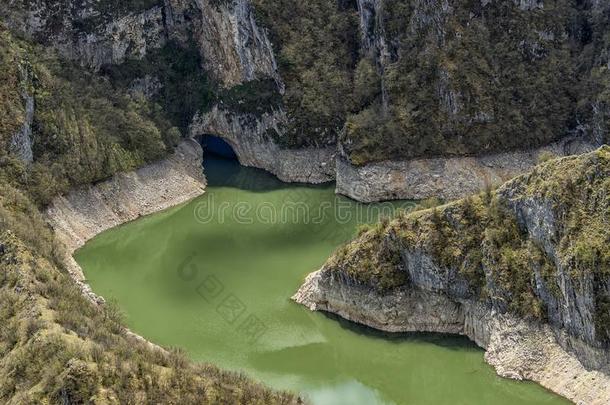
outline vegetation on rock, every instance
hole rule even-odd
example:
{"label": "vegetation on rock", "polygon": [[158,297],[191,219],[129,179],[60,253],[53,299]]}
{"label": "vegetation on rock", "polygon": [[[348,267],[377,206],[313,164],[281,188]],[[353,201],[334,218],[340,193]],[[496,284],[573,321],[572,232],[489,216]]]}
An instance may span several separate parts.
{"label": "vegetation on rock", "polygon": [[[79,0],[75,1],[59,0],[53,0],[50,8],[51,10],[50,18],[44,21],[45,27],[35,39],[43,41],[47,40],[41,32],[58,33],[65,28],[64,22],[69,19],[77,30],[83,33],[91,33],[95,32],[114,19],[133,13],[144,12],[153,8],[163,6],[163,0],[101,0],[97,1]],[[0,10],[0,15],[6,14],[25,13],[32,10],[39,10],[49,6],[47,0],[17,0],[11,4],[10,10]]]}
{"label": "vegetation on rock", "polygon": [[[160,106],[141,97],[129,95],[126,89],[114,88],[109,81],[70,62],[58,58],[55,53],[14,38],[6,29],[0,26],[0,54],[7,69],[1,73],[8,78],[2,82],[0,102],[9,119],[3,120],[0,136],[0,170],[6,173],[10,181],[29,191],[38,204],[45,205],[55,196],[66,191],[72,186],[95,182],[108,178],[118,171],[128,171],[164,157],[172,151],[179,138],[179,131],[173,126]],[[25,121],[25,96],[31,96],[34,100],[34,111],[32,123],[32,147],[34,162],[27,166],[9,152],[12,139],[17,129],[15,123],[19,125]]]}
{"label": "vegetation on rock", "polygon": [[[260,20],[270,31],[287,89],[284,99],[292,121],[283,140],[286,146],[296,147],[334,142],[337,136],[351,162],[357,165],[379,160],[446,155],[469,155],[542,146],[575,131],[584,131],[601,143],[598,127],[607,128],[607,51],[607,14],[602,7],[561,0],[530,9],[513,2],[450,2],[447,8],[438,2],[423,3],[406,1],[381,2],[372,10],[363,2],[360,18],[371,12],[365,32],[361,32],[356,1],[325,2],[320,0],[307,2],[254,0]],[[383,43],[384,49],[365,46],[365,42]]]}
{"label": "vegetation on rock", "polygon": [[[240,375],[224,372],[211,365],[196,365],[188,361],[185,355],[178,350],[165,352],[129,335],[123,327],[121,313],[111,303],[99,308],[88,301],[66,273],[55,263],[54,258],[40,254],[36,247],[44,240],[25,244],[15,232],[1,230],[0,235],[0,300],[3,304],[0,310],[0,321],[3,326],[0,336],[0,400],[4,403],[93,403],[97,404],[156,403],[198,404],[202,403],[279,404],[300,403],[290,394],[273,392]],[[50,240],[51,235],[35,209],[27,212],[36,218],[24,238],[29,239],[34,231],[42,233],[37,237]],[[5,220],[6,209],[11,210],[12,198],[3,198],[0,205]]]}
{"label": "vegetation on rock", "polygon": [[283,98],[290,120],[284,134],[279,140],[282,145],[288,147],[321,146],[335,143],[347,116],[353,107],[351,99],[353,70],[356,62],[358,38],[357,27],[357,15],[355,9],[341,7],[341,2],[318,0],[307,1],[291,0],[252,0],[258,17],[270,32],[270,38],[275,47],[280,73],[286,84],[286,93]]}
{"label": "vegetation on rock", "polygon": [[119,65],[109,65],[102,67],[101,74],[109,79],[117,91],[134,87],[134,83],[143,80],[152,80],[152,94],[146,94],[152,101],[161,106],[171,123],[185,133],[194,116],[198,112],[207,110],[215,99],[215,89],[202,68],[201,56],[193,43],[184,46],[175,41],[169,41],[163,48],[150,51],[143,59],[130,59]]}
{"label": "vegetation on rock", "polygon": [[[438,156],[473,155],[542,146],[570,134],[581,134],[601,144],[607,141],[610,116],[608,69],[608,6],[600,3],[558,0],[535,6],[518,2],[444,1],[337,1],[251,0],[259,24],[265,27],[275,50],[275,56],[286,91],[281,95],[272,80],[264,78],[229,89],[228,95],[213,84],[199,68],[206,55],[198,53],[194,39],[180,38],[181,46],[171,42],[161,50],[145,49],[147,55],[130,54],[141,58],[108,69],[123,79],[136,79],[135,74],[153,76],[164,83],[155,100],[167,110],[174,126],[184,129],[197,109],[205,111],[211,103],[222,103],[220,107],[238,114],[258,114],[284,108],[289,119],[274,140],[284,147],[324,146],[339,143],[345,156],[356,166],[379,160]],[[94,31],[100,34],[110,21],[162,5],[165,18],[184,5],[197,10],[197,5],[162,3],[156,0],[97,2],[88,13],[79,13],[83,5],[61,2],[38,32],[44,43],[44,33],[52,34],[58,29],[79,39]],[[42,7],[50,9],[45,0],[19,2],[13,10],[1,13],[11,15]],[[233,0],[215,0],[208,3],[213,7],[237,5]],[[185,32],[197,33],[197,25],[185,22]]]}
{"label": "vegetation on rock", "polygon": [[[71,187],[101,181],[120,171],[132,170],[169,154],[196,114],[216,103],[230,111],[255,115],[281,108],[288,110],[288,124],[276,140],[284,147],[321,146],[338,143],[353,164],[424,156],[476,154],[540,146],[570,133],[585,134],[600,143],[607,142],[610,125],[610,81],[608,71],[610,11],[598,2],[550,1],[531,10],[513,2],[450,1],[448,10],[438,2],[389,1],[366,11],[373,13],[362,33],[357,1],[252,0],[259,20],[268,30],[287,92],[281,96],[272,79],[261,79],[223,90],[211,81],[202,68],[203,56],[192,39],[179,43],[172,41],[135,59],[94,72],[58,57],[54,51],[13,36],[0,22],[0,302],[0,402],[132,403],[149,402],[294,403],[292,395],[271,392],[241,377],[188,363],[179,352],[164,353],[128,335],[114,306],[97,307],[86,300],[64,271],[54,237],[38,210]],[[467,283],[469,295],[523,316],[545,319],[548,310],[536,287],[541,282],[555,298],[563,294],[558,278],[559,269],[568,269],[572,280],[594,280],[595,331],[599,340],[610,342],[610,149],[604,148],[585,156],[552,160],[548,155],[533,173],[518,178],[498,190],[381,222],[341,249],[326,265],[356,280],[386,290],[409,284],[404,253],[428,255],[439,268]],[[84,37],[120,17],[167,4],[158,0],[103,1],[95,2],[53,2],[46,24],[33,38],[39,40],[63,30],[68,19],[75,35]],[[519,203],[547,207],[554,220],[545,239],[534,238],[518,213]],[[14,150],[15,138],[23,126],[31,128],[32,163],[22,160]],[[48,6],[46,0],[22,0],[0,12],[2,17]],[[33,116],[28,115],[27,99],[34,100]],[[230,0],[215,0],[210,3],[218,7]]]}
{"label": "vegetation on rock", "polygon": [[[410,282],[406,268],[409,258],[420,254],[429,257],[446,277],[466,280],[471,298],[488,301],[500,310],[513,312],[521,316],[545,319],[547,309],[540,295],[538,274],[548,292],[558,298],[562,293],[558,272],[567,270],[577,286],[584,277],[592,276],[597,286],[595,322],[599,340],[607,340],[610,327],[607,285],[610,273],[610,148],[604,147],[594,152],[580,156],[552,160],[539,166],[531,173],[512,180],[499,189],[441,206],[403,214],[390,221],[384,221],[363,232],[357,239],[339,249],[326,265],[329,270],[342,272],[358,282],[384,290],[405,286]],[[550,235],[549,240],[534,237],[522,219],[518,218],[521,203],[541,207],[549,207],[552,224],[541,224]]]}

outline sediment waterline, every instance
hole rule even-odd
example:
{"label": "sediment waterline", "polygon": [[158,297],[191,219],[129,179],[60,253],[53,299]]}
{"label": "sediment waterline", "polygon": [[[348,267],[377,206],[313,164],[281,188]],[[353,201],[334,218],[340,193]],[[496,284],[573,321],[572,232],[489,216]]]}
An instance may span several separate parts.
{"label": "sediment waterline", "polygon": [[316,184],[331,181],[336,181],[336,192],[360,202],[374,202],[392,200],[416,200],[434,197],[449,200],[465,197],[506,181],[530,170],[544,157],[555,157],[586,153],[598,148],[600,144],[578,137],[569,136],[547,145],[537,148],[471,156],[426,157],[365,163],[359,166],[354,165],[342,154],[340,146],[328,146],[317,148],[286,149],[280,147],[265,135],[271,130],[277,131],[286,120],[286,114],[281,110],[273,111],[257,116],[249,114],[236,114],[222,109],[217,106],[210,111],[196,117],[191,128],[191,136],[197,137],[203,134],[217,135],[227,141],[234,150],[240,163],[245,166],[259,168],[270,172],[283,181]]}
{"label": "sediment waterline", "polygon": [[[63,197],[58,198],[52,203],[47,212],[49,221],[55,230],[59,240],[65,244],[65,262],[71,276],[87,297],[97,304],[102,304],[105,300],[93,292],[86,280],[82,269],[73,257],[74,252],[101,232],[133,220],[186,202],[204,193],[206,186],[206,180],[202,171],[202,150],[194,141],[185,141],[177,149],[175,154],[168,158],[132,173],[120,174],[110,180],[96,185],[75,190]],[[164,350],[160,347],[137,334],[127,330],[133,337],[147,342],[153,347]],[[448,333],[459,333],[459,330],[439,329],[420,329]],[[348,319],[365,324],[362,320],[343,316]],[[369,325],[375,327],[379,325]]]}
{"label": "sediment waterline", "polygon": [[[152,214],[184,203],[204,193],[206,181],[202,168],[203,151],[195,140],[185,140],[179,144],[172,156],[133,172],[116,174],[112,179],[93,185],[80,187],[63,196],[55,198],[46,211],[46,216],[64,250],[60,253],[69,274],[84,295],[96,305],[101,305],[105,302],[104,298],[95,294],[87,282],[82,269],[73,256],[75,251],[97,235],[107,230],[146,215]],[[138,339],[146,342],[158,349],[163,349],[127,329],[127,333]]]}

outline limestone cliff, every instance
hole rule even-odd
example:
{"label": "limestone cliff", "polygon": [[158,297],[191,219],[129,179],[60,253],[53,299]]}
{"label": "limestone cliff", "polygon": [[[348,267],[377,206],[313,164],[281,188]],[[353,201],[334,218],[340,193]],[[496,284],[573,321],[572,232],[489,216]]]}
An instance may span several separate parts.
{"label": "limestone cliff", "polygon": [[544,147],[521,151],[515,151],[464,157],[449,157],[421,158],[405,160],[390,160],[370,163],[360,166],[353,165],[341,155],[338,156],[336,166],[336,192],[363,202],[369,202],[400,199],[423,199],[435,197],[447,200],[455,199],[479,192],[487,187],[500,184],[518,175],[531,170],[544,156],[569,156],[588,152],[597,148],[599,144],[577,137],[568,137]]}
{"label": "limestone cliff", "polygon": [[336,153],[333,148],[319,148],[283,149],[279,147],[269,135],[281,136],[282,126],[287,119],[284,110],[273,110],[258,115],[250,113],[236,113],[228,111],[217,105],[210,111],[196,116],[190,128],[191,136],[206,134],[220,135],[231,145],[242,165],[265,169],[277,176],[280,180],[288,182],[297,182],[317,184],[333,180],[335,172],[335,159]]}
{"label": "limestone cliff", "polygon": [[25,163],[31,163],[33,159],[32,142],[33,144],[32,133],[32,128],[35,106],[34,97],[31,90],[32,84],[32,73],[30,67],[26,62],[19,66],[21,87],[21,96],[24,107],[24,113],[23,122],[18,131],[14,133],[11,139],[9,149]]}
{"label": "limestone cliff", "polygon": [[[606,142],[607,115],[606,86],[607,45],[603,34],[607,21],[606,5],[596,2],[573,3],[564,1],[549,4],[539,1],[393,1],[361,0],[353,2],[339,2],[336,8],[315,0],[307,6],[286,0],[279,3],[257,0],[256,4],[273,34],[276,52],[284,63],[279,67],[286,84],[287,138],[297,145],[311,145],[327,141],[328,133],[318,128],[330,115],[346,122],[338,138],[337,191],[364,201],[395,198],[458,197],[481,189],[484,184],[503,181],[532,167],[541,151],[549,150],[558,156],[571,153],[573,142],[591,145],[574,150],[590,150]],[[313,20],[317,25],[348,22],[356,17],[357,55],[354,60],[340,56],[351,51],[348,37],[329,51],[319,37],[332,41],[333,33],[321,27],[310,28],[311,34],[298,28]],[[317,80],[329,81],[329,91],[317,89],[315,83],[310,83],[313,71]],[[346,68],[351,76],[352,86],[339,87]],[[324,72],[331,65],[336,75],[327,79]],[[307,117],[310,125],[300,125],[302,117],[294,118],[294,114]],[[292,14],[280,9],[294,7]],[[316,53],[317,59],[310,58],[308,51]],[[298,19],[304,12],[308,21]],[[336,105],[347,106],[347,113]]]}
{"label": "limestone cliff", "polygon": [[[383,2],[378,0],[296,2],[292,0],[148,0],[121,2],[82,0],[75,1],[11,0],[0,16],[13,29],[34,41],[58,49],[64,56],[104,74],[122,65],[128,87],[160,103],[173,114],[181,108],[180,123],[172,122],[193,137],[210,133],[225,138],[235,147],[241,163],[267,169],[287,181],[321,182],[337,178],[337,191],[362,201],[402,198],[461,197],[530,169],[544,150],[559,155],[584,152],[607,142],[610,112],[607,94],[608,41],[604,33],[609,23],[606,3],[591,1],[575,4],[562,0],[552,7],[541,1],[459,2],[448,0]],[[171,57],[159,61],[146,58],[175,44],[198,53],[197,68],[181,71],[182,59],[173,67]],[[29,162],[33,136],[28,118],[12,140],[13,151]],[[163,94],[168,84],[160,82],[154,71],[175,70],[169,84],[187,83],[183,89],[191,91],[180,98],[182,87]],[[250,94],[231,104],[224,101],[227,92]],[[36,100],[23,93],[26,112],[35,110]],[[144,72],[133,68],[133,60],[153,67]],[[254,105],[265,113],[254,113],[243,105]],[[261,82],[272,83],[273,87],[255,85]],[[201,84],[191,86],[196,75]]]}
{"label": "limestone cliff", "polygon": [[[191,129],[192,137],[209,133],[224,137],[234,144],[243,163],[267,169],[288,181],[320,182],[330,180],[333,176],[331,168],[333,153],[328,150],[311,150],[300,151],[282,150],[265,133],[271,124],[279,134],[286,117],[282,111],[271,111],[263,117],[251,118],[248,113],[225,108],[222,100],[224,92],[252,82],[269,81],[274,84],[272,91],[281,94],[285,88],[278,71],[273,50],[265,30],[259,27],[249,0],[219,1],[203,0],[180,0],[129,2],[114,7],[108,2],[54,2],[38,0],[33,2],[11,1],[12,8],[1,10],[3,19],[15,31],[34,41],[56,48],[63,56],[108,76],[115,86],[127,87],[133,98],[142,96],[165,105],[178,116],[177,126],[187,127],[196,112],[200,112]],[[30,94],[23,93],[27,116],[22,129],[15,133],[12,149],[27,161],[31,161],[31,121],[35,101]],[[185,68],[193,57],[189,52],[193,47],[199,55],[197,62],[202,66]],[[172,98],[190,97],[181,93],[185,85],[192,92],[190,105]],[[178,66],[170,66],[180,47],[185,59],[177,61]],[[204,102],[206,91],[216,93]],[[159,71],[141,66],[156,64]],[[167,57],[158,57],[164,52],[173,54]],[[160,81],[162,70],[167,73]]]}
{"label": "limestone cliff", "polygon": [[161,48],[169,39],[184,43],[192,40],[197,44],[206,68],[222,85],[229,87],[263,77],[271,77],[282,87],[271,45],[264,31],[258,27],[248,0],[238,0],[218,3],[210,0],[151,0],[139,2],[125,2],[115,8],[111,2],[83,0],[75,2],[54,2],[43,0],[28,2],[12,0],[9,5],[12,9],[3,10],[1,16],[13,29],[37,41],[55,47],[65,56],[97,70],[104,65],[121,63],[130,58],[141,59],[152,50]]}
{"label": "limestone cliff", "polygon": [[562,344],[568,338],[564,333],[547,325],[518,318],[509,314],[501,314],[475,302],[448,297],[446,293],[414,288],[399,288],[381,294],[367,286],[363,286],[334,272],[323,269],[310,275],[293,299],[313,310],[335,313],[346,319],[388,332],[433,332],[464,335],[486,350],[485,359],[501,377],[534,381],[580,405],[606,405],[610,399],[610,378],[606,372],[588,368]]}
{"label": "limestone cliff", "polygon": [[[400,198],[415,199],[434,197],[453,199],[477,192],[488,185],[501,183],[532,168],[542,153],[562,156],[589,151],[607,142],[608,103],[603,100],[608,76],[604,73],[608,60],[607,44],[601,33],[607,21],[607,5],[597,2],[585,2],[577,7],[559,1],[553,6],[541,1],[481,2],[459,2],[448,0],[389,2],[374,0],[358,0],[361,46],[366,56],[373,59],[380,78],[379,108],[372,102],[371,113],[361,112],[347,120],[346,131],[340,139],[340,152],[337,164],[337,191],[361,201],[374,201]],[[580,52],[589,66],[571,89],[567,90],[564,74],[572,69],[570,59]],[[549,108],[544,119],[539,114],[544,108],[536,99],[548,90],[555,94],[545,102]],[[560,101],[563,90],[580,100],[576,111],[568,98]],[[571,114],[577,114],[576,124],[555,125]],[[520,99],[518,107],[505,97],[512,93]],[[506,141],[519,143],[511,147],[497,147]],[[517,111],[532,100],[536,107]],[[471,152],[467,152],[469,142],[478,143]],[[554,113],[553,123],[547,126],[544,122]],[[564,83],[550,83],[558,77],[564,77]],[[512,63],[511,72],[499,66]],[[537,88],[537,95],[528,94],[527,89]],[[390,117],[399,115],[398,124]],[[504,136],[509,133],[515,135],[510,140]],[[532,112],[538,118],[527,118]],[[565,52],[569,47],[572,57]]]}
{"label": "limestone cliff", "polygon": [[196,28],[196,36],[204,58],[205,65],[226,88],[257,79],[273,78],[283,93],[283,84],[278,72],[273,49],[265,31],[259,27],[254,17],[254,11],[249,0],[238,0],[227,2],[222,2],[207,0],[199,0],[198,4],[201,11],[201,23],[200,28]]}
{"label": "limestone cliff", "polygon": [[53,2],[45,0],[27,1],[11,0],[1,15],[11,28],[37,41],[58,49],[64,56],[78,61],[83,65],[98,69],[104,64],[119,63],[130,57],[142,57],[149,49],[161,47],[166,40],[164,15],[161,1],[148,1],[149,7],[136,8],[132,10],[120,7],[116,8],[109,4],[87,0],[72,2],[65,1]]}
{"label": "limestone cliff", "polygon": [[495,191],[440,207],[404,215],[390,222],[381,223],[338,251],[321,270],[309,276],[294,299],[312,309],[334,312],[348,319],[387,331],[426,331],[464,334],[487,350],[486,359],[503,376],[537,381],[546,387],[580,404],[602,404],[610,401],[610,305],[610,265],[608,220],[610,216],[610,149],[605,147],[587,154],[554,160],[535,168],[532,172],[510,181]]}
{"label": "limestone cliff", "polygon": [[[554,2],[552,6],[541,1],[485,1],[463,2],[448,0],[386,2],[375,0],[359,0],[361,53],[376,63],[379,92],[372,92],[367,105],[348,117],[346,128],[340,139],[345,157],[357,165],[377,161],[442,156],[477,155],[541,147],[573,132],[600,140],[594,128],[596,104],[601,101],[590,86],[595,82],[605,88],[604,80],[590,75],[608,59],[603,56],[606,46],[601,38],[606,14],[604,6],[587,2],[578,5],[565,1]],[[361,87],[357,70],[354,87]],[[587,61],[578,67],[576,60]]]}

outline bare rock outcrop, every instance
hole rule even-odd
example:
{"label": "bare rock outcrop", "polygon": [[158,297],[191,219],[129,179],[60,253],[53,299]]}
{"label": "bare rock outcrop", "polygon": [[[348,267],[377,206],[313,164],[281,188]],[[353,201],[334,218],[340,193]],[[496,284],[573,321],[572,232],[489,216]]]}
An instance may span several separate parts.
{"label": "bare rock outcrop", "polygon": [[22,92],[21,96],[23,100],[24,108],[24,119],[20,129],[13,135],[10,144],[10,150],[24,162],[28,164],[33,161],[32,138],[32,127],[35,109],[35,102],[34,97],[31,93],[30,89],[32,84],[32,80],[30,68],[26,64],[19,67],[20,71],[22,86]]}
{"label": "bare rock outcrop", "polygon": [[357,167],[340,156],[337,160],[337,193],[344,194],[358,201],[367,202],[400,199],[423,199],[433,197],[449,200],[460,198],[476,193],[488,187],[500,184],[533,168],[538,162],[542,154],[553,156],[564,156],[585,153],[593,150],[600,145],[576,138],[567,138],[547,146],[532,150],[507,152],[477,156],[425,158],[396,161],[388,161],[372,163]]}
{"label": "bare rock outcrop", "polygon": [[77,61],[82,65],[97,69],[106,64],[118,64],[129,58],[141,58],[151,49],[162,47],[166,41],[164,9],[159,5],[125,14],[113,14],[115,10],[105,10],[101,4],[87,0],[82,0],[75,2],[52,2],[45,0],[37,0],[24,4],[11,0],[7,10],[0,12],[4,19],[13,30],[55,48],[65,57]]}
{"label": "bare rock outcrop", "polygon": [[201,19],[197,30],[196,38],[199,44],[207,70],[221,83],[228,88],[246,82],[263,78],[273,78],[282,93],[284,87],[278,71],[273,49],[265,30],[259,27],[254,17],[254,10],[249,0],[236,0],[221,2],[206,0],[196,0],[201,10]]}
{"label": "bare rock outcrop", "polygon": [[183,43],[194,40],[203,58],[205,67],[222,86],[229,87],[260,78],[273,78],[283,92],[283,84],[278,72],[273,50],[265,30],[257,26],[250,0],[234,0],[222,2],[207,0],[174,0],[152,1],[142,5],[127,4],[113,9],[105,3],[88,0],[80,0],[76,2],[53,2],[46,0],[36,0],[25,5],[15,1],[9,2],[13,9],[0,12],[0,16],[16,31],[59,50],[62,55],[97,70],[104,65],[119,64],[130,58],[141,59],[151,50],[163,47],[170,39]]}
{"label": "bare rock outcrop", "polygon": [[513,379],[535,381],[548,389],[581,405],[602,405],[610,402],[610,378],[607,373],[585,367],[576,355],[565,349],[559,342],[558,335],[566,337],[562,332],[542,324],[526,321],[510,315],[496,313],[489,307],[473,301],[452,299],[442,291],[437,292],[419,288],[403,288],[384,294],[335,274],[326,268],[309,275],[293,299],[311,310],[331,312],[351,321],[389,332],[432,332],[464,335],[486,350],[485,359],[500,376]]}

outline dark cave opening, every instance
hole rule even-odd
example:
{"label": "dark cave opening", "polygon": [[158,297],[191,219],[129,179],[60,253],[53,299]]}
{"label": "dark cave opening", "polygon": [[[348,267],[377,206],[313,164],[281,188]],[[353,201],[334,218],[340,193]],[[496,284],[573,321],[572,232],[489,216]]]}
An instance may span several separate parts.
{"label": "dark cave opening", "polygon": [[210,154],[227,159],[237,160],[237,156],[231,145],[224,139],[218,136],[206,134],[201,136],[195,137],[202,147],[206,155]]}
{"label": "dark cave opening", "polygon": [[204,155],[203,166],[208,186],[212,186],[231,187],[255,192],[275,190],[284,187],[283,183],[269,173],[263,170],[250,167],[245,167],[240,164],[238,157],[230,143],[221,137],[208,134],[196,136],[193,138],[202,146]]}

